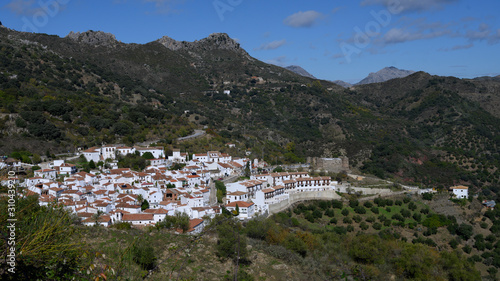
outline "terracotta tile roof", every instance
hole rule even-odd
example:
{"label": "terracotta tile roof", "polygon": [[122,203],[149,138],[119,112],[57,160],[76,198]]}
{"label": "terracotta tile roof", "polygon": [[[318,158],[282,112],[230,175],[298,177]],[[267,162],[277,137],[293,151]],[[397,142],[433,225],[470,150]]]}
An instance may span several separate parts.
{"label": "terracotta tile roof", "polygon": [[153,214],[144,213],[142,214],[123,214],[122,221],[153,221]]}
{"label": "terracotta tile roof", "polygon": [[468,187],[466,186],[454,186],[450,187],[450,189],[468,189]]}
{"label": "terracotta tile roof", "polygon": [[238,206],[239,207],[249,207],[255,204],[252,202],[237,201],[233,201],[235,202],[232,202],[226,205],[226,207],[236,207],[236,203]]}

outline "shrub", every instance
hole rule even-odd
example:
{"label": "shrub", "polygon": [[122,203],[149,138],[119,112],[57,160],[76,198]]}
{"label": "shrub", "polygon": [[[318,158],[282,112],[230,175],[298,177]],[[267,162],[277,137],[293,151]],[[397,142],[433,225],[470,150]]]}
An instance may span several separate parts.
{"label": "shrub", "polygon": [[374,206],[374,207],[371,208],[371,212],[375,214],[379,214],[379,208]]}
{"label": "shrub", "polygon": [[335,226],[334,228],[334,232],[335,232],[340,235],[342,234],[346,234],[347,233],[347,229],[345,227],[341,226]]}
{"label": "shrub", "polygon": [[156,259],[157,259],[155,255],[153,246],[145,241],[146,240],[141,239],[135,244],[132,250],[132,254],[133,260],[145,270],[150,270],[154,268],[156,264]]}
{"label": "shrub", "polygon": [[352,208],[354,208],[358,206],[359,206],[359,201],[357,200],[350,200],[349,202],[349,206]]}
{"label": "shrub", "polygon": [[472,250],[472,249],[473,248],[468,245],[464,246],[462,249],[465,253],[470,254]]}
{"label": "shrub", "polygon": [[465,240],[468,240],[473,234],[473,227],[470,225],[462,223],[459,226],[456,233]]}
{"label": "shrub", "polygon": [[307,212],[305,216],[305,219],[312,223],[314,223],[315,219],[314,215],[310,212]]}
{"label": "shrub", "polygon": [[349,217],[344,217],[343,219],[343,223],[347,224],[351,224],[352,223],[352,219]]}
{"label": "shrub", "polygon": [[366,209],[364,207],[360,206],[356,206],[354,209],[355,212],[359,214],[366,214]]}
{"label": "shrub", "polygon": [[382,224],[378,222],[374,222],[376,223],[373,223],[372,227],[376,230],[380,230],[382,228]]}
{"label": "shrub", "polygon": [[349,215],[349,210],[347,209],[343,209],[341,212],[342,215],[345,216]]}
{"label": "shrub", "polygon": [[324,214],[326,216],[330,217],[334,217],[335,215],[335,214],[334,210],[330,208],[331,209],[327,209]]}
{"label": "shrub", "polygon": [[393,215],[392,216],[391,218],[396,220],[404,222],[403,221],[405,220],[404,217],[400,214],[397,213]]}
{"label": "shrub", "polygon": [[290,233],[291,234],[288,234],[284,242],[286,248],[293,251],[297,253],[303,257],[305,257],[307,253],[307,246],[304,241],[294,234]]}
{"label": "shrub", "polygon": [[401,212],[401,214],[404,218],[408,218],[411,217],[411,211],[410,211],[406,209],[401,209],[400,214]]}
{"label": "shrub", "polygon": [[435,194],[428,192],[427,193],[423,193],[422,196],[423,199],[425,200],[429,200],[429,201],[433,199],[433,195]]}
{"label": "shrub", "polygon": [[411,211],[415,211],[417,209],[417,205],[413,202],[410,202],[408,206],[408,207]]}
{"label": "shrub", "polygon": [[322,218],[323,214],[320,210],[316,209],[315,209],[312,214],[314,218]]}
{"label": "shrub", "polygon": [[450,240],[449,244],[451,248],[456,249],[459,243],[458,242],[456,239],[451,239],[453,240]]}
{"label": "shrub", "polygon": [[382,262],[386,254],[387,248],[385,248],[380,238],[374,235],[362,234],[353,238],[353,240],[349,248],[349,256],[358,262],[367,264],[371,264],[379,262]]}
{"label": "shrub", "polygon": [[373,207],[373,203],[371,201],[366,201],[364,204],[363,203],[364,207],[368,208],[372,208]]}
{"label": "shrub", "polygon": [[357,223],[360,223],[362,221],[362,217],[358,215],[353,216],[353,220]]}
{"label": "shrub", "polygon": [[341,209],[343,208],[343,204],[342,201],[338,200],[335,200],[335,199],[331,201],[331,204],[332,208],[337,209]]}
{"label": "shrub", "polygon": [[420,213],[414,213],[412,217],[415,221],[420,222],[421,222],[421,219],[422,217]]}
{"label": "shrub", "polygon": [[375,222],[376,218],[375,220],[375,217],[371,216],[367,218],[366,217],[366,221],[371,223]]}
{"label": "shrub", "polygon": [[361,222],[360,227],[362,230],[367,230],[369,227],[367,223],[365,222]]}

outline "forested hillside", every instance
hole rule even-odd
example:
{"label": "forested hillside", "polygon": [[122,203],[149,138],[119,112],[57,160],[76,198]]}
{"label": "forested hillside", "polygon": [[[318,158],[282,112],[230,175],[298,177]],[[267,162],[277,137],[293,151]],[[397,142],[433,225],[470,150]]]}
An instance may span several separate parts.
{"label": "forested hillside", "polygon": [[497,189],[499,182],[500,153],[499,118],[500,82],[494,78],[468,80],[449,77],[437,77],[419,72],[404,78],[345,89],[331,82],[314,80],[252,58],[233,40],[224,34],[215,34],[195,42],[179,42],[166,37],[147,44],[126,44],[116,41],[113,35],[91,31],[62,38],[50,35],[18,32],[2,27],[0,31],[0,88],[2,116],[0,126],[2,142],[1,153],[7,155],[16,150],[27,150],[41,154],[59,152],[106,143],[132,144],[148,140],[158,140],[166,146],[175,145],[175,138],[189,134],[195,128],[206,129],[211,141],[221,145],[227,142],[237,142],[242,150],[251,149],[254,157],[262,157],[271,164],[302,162],[309,156],[331,157],[348,156],[353,168],[382,177],[393,177],[404,182],[420,183],[425,186],[442,187],[457,183]]}

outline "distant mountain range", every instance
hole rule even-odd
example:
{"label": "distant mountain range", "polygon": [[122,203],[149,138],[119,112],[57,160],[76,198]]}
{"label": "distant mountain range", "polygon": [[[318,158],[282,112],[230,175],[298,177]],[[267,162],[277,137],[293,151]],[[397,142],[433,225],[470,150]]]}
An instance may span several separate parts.
{"label": "distant mountain range", "polygon": [[316,79],[316,77],[315,77],[311,74],[301,67],[296,65],[291,65],[284,68],[287,69],[293,72],[302,76],[314,79]]}

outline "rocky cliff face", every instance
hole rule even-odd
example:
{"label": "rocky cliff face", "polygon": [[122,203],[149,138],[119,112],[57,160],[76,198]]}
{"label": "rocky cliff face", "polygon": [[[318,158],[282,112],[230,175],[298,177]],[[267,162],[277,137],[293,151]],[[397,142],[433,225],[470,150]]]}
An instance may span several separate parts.
{"label": "rocky cliff face", "polygon": [[113,34],[100,31],[94,31],[90,30],[85,32],[71,32],[65,37],[73,40],[77,42],[93,45],[97,45],[112,46],[117,44],[118,42]]}
{"label": "rocky cliff face", "polygon": [[237,51],[238,50],[242,50],[239,43],[232,39],[225,33],[213,33],[206,38],[192,42],[182,41],[177,41],[167,36],[164,36],[156,41],[160,43],[169,49],[174,51],[181,50],[191,50],[196,49],[200,47],[204,47],[208,50],[220,49]]}

